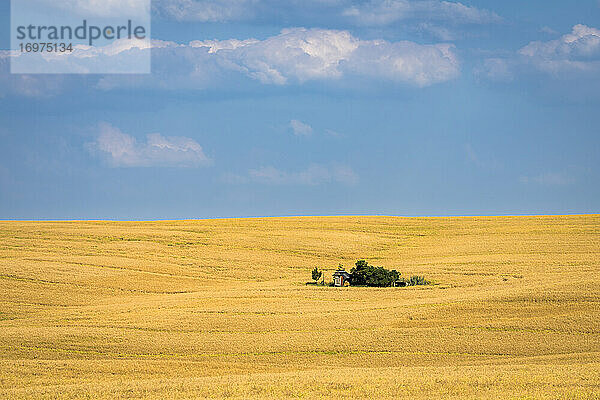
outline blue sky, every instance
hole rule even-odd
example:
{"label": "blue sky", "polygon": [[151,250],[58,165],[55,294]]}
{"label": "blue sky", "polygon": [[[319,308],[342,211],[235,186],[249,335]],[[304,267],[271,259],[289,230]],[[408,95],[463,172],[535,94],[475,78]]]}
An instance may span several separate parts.
{"label": "blue sky", "polygon": [[[152,49],[134,49],[126,51],[152,51],[152,75],[21,75],[9,73],[10,56],[0,52],[0,219],[116,219],[139,220],[278,215],[474,215],[600,213],[600,1],[534,1],[334,0],[155,0],[152,4]],[[0,49],[10,49],[10,11],[7,1],[0,3]],[[84,0],[64,0],[69,9],[90,12]],[[89,0],[97,13],[120,2]]]}

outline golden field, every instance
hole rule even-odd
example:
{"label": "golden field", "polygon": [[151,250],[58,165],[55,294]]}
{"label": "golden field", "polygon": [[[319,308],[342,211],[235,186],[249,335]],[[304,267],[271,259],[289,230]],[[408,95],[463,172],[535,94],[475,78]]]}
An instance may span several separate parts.
{"label": "golden field", "polygon": [[[323,398],[419,398],[600,399],[600,215],[585,216],[425,218],[370,217],[313,217],[144,222],[0,222],[0,398]],[[339,262],[349,268],[362,257],[372,264],[397,269],[405,277],[424,274],[434,285],[408,288],[335,288],[306,286],[312,267],[326,267],[328,280]]]}

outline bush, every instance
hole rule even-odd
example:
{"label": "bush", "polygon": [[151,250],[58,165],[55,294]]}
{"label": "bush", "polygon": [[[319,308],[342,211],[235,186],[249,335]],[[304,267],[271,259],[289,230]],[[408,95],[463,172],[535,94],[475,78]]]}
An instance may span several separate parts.
{"label": "bush", "polygon": [[312,271],[312,278],[314,281],[318,281],[321,277],[322,275],[322,271],[319,270],[318,267],[315,267]]}
{"label": "bush", "polygon": [[350,283],[354,286],[386,287],[392,286],[399,278],[399,273],[395,270],[388,270],[382,267],[377,267],[370,265],[364,260],[358,260],[350,271],[351,276]]}
{"label": "bush", "polygon": [[413,275],[415,276],[411,276],[407,283],[407,285],[411,286],[424,285],[429,285],[430,283],[429,281],[425,280],[424,276],[423,276]]}

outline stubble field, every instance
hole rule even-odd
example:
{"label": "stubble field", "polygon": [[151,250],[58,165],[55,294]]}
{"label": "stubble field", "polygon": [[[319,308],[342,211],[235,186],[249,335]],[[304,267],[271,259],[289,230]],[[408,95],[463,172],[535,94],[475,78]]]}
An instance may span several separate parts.
{"label": "stubble field", "polygon": [[[394,217],[317,217],[144,222],[0,222],[0,398],[295,398],[543,398],[600,399],[600,215],[545,217],[400,218]],[[405,277],[424,274],[434,285],[408,288],[335,288],[306,286],[312,267],[325,267],[327,279],[340,262],[348,269],[359,258],[375,265],[397,269]]]}

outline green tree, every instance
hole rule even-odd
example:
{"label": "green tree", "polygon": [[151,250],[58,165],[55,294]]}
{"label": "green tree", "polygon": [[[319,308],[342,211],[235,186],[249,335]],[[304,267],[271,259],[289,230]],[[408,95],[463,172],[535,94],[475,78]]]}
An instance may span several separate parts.
{"label": "green tree", "polygon": [[385,287],[392,286],[399,278],[400,274],[395,270],[388,270],[382,267],[375,267],[369,264],[364,260],[358,260],[350,271],[351,277],[351,285],[379,287]]}
{"label": "green tree", "polygon": [[367,285],[367,281],[369,280],[372,273],[372,266],[368,265],[368,263],[364,260],[358,260],[355,265],[350,271],[351,277],[350,282],[352,285],[356,285],[360,286],[363,285]]}

